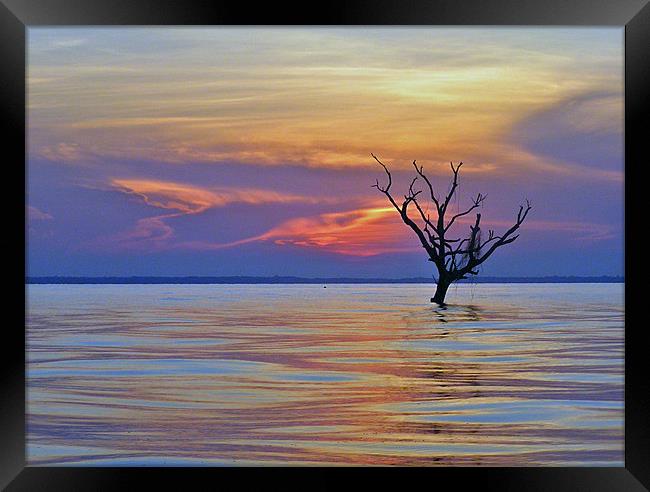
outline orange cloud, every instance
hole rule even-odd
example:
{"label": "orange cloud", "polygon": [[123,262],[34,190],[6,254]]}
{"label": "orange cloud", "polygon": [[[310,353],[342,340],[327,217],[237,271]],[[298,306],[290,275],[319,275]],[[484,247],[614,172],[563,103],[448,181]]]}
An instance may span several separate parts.
{"label": "orange cloud", "polygon": [[[370,208],[344,212],[323,214],[317,217],[292,219],[258,237],[257,240],[271,240],[277,244],[292,244],[298,246],[317,248],[334,253],[358,256],[370,256],[379,254],[412,251],[417,251],[422,247],[414,234],[404,225],[394,209],[388,208]],[[573,240],[597,240],[613,238],[610,227],[598,224],[570,222],[531,221],[526,223],[526,228],[539,231],[559,231],[573,233]],[[513,221],[499,220],[489,222],[484,226],[506,229],[512,225]],[[468,226],[474,219],[467,218],[459,221],[459,225]],[[461,229],[460,236],[464,233]]]}
{"label": "orange cloud", "polygon": [[416,241],[409,241],[405,239],[401,224],[394,209],[390,207],[382,208],[368,208],[342,212],[322,214],[316,217],[292,219],[272,229],[259,237],[260,240],[271,240],[277,244],[291,244],[300,246],[317,248],[335,253],[358,256],[369,256],[382,253],[410,251],[415,249],[419,246]]}
{"label": "orange cloud", "polygon": [[[389,253],[417,251],[421,248],[419,242],[412,232],[404,225],[394,209],[390,207],[370,207],[338,212],[321,214],[317,216],[296,218],[288,220],[260,235],[228,243],[214,243],[198,241],[179,243],[175,247],[202,250],[214,250],[228,248],[254,242],[269,241],[279,245],[290,245],[318,249],[326,252],[363,257]],[[531,221],[526,222],[525,229],[532,231],[555,231],[569,233],[574,241],[596,241],[610,239],[616,236],[608,225],[578,222]],[[484,228],[495,228],[497,233],[510,227],[513,222],[506,220],[491,220],[484,223]],[[457,233],[461,236],[468,233],[468,227],[474,219],[465,217],[457,221]],[[413,215],[413,220],[419,220]]]}
{"label": "orange cloud", "polygon": [[226,188],[222,187],[206,188],[180,183],[153,180],[131,179],[113,179],[111,183],[112,187],[124,193],[136,195],[150,206],[172,211],[169,213],[140,219],[132,229],[114,236],[109,242],[119,244],[125,247],[165,247],[174,234],[173,228],[166,223],[165,219],[201,213],[212,208],[222,207],[234,203],[256,204],[279,203],[323,203],[326,199],[252,188]]}
{"label": "orange cloud", "polygon": [[[587,166],[537,154],[512,138],[512,131],[526,118],[582,94],[607,91],[617,96],[568,112],[572,129],[619,131],[622,123],[622,38],[618,30],[572,29],[550,33],[543,29],[403,29],[399,28],[313,29],[218,29],[197,31],[193,29],[144,29],[125,53],[91,48],[112,42],[116,33],[104,29],[95,31],[81,47],[66,55],[51,52],[51,37],[75,35],[59,29],[44,40],[30,37],[29,92],[30,151],[63,162],[85,162],[91,155],[99,159],[149,160],[159,163],[216,162],[304,166],[339,169],[376,166],[369,155],[372,150],[397,169],[409,169],[412,158],[443,164],[453,159],[473,164],[469,172],[531,179],[531,172],[571,174],[587,179],[622,180],[622,172],[595,172]],[[160,44],[161,56],[154,56],[149,47]]]}
{"label": "orange cloud", "polygon": [[363,208],[340,212],[326,213],[311,217],[301,217],[288,220],[260,235],[226,243],[215,243],[196,241],[180,243],[176,247],[203,250],[222,249],[259,241],[270,241],[279,245],[292,245],[315,248],[334,253],[357,256],[370,256],[383,253],[410,251],[417,248],[417,244],[410,246],[408,240],[403,233],[399,220],[393,208]]}
{"label": "orange cloud", "polygon": [[150,205],[159,208],[177,210],[183,214],[196,214],[211,208],[222,207],[232,203],[260,204],[269,203],[314,203],[317,198],[267,190],[248,188],[204,188],[180,183],[149,180],[114,179],[111,183],[117,190],[137,195]]}
{"label": "orange cloud", "polygon": [[[254,242],[268,241],[278,245],[290,245],[321,250],[327,252],[362,257],[388,253],[418,251],[421,247],[416,237],[406,228],[393,208],[378,201],[368,203],[352,210],[324,213],[314,216],[293,218],[281,223],[262,234],[227,243],[217,243],[206,241],[190,241],[173,243],[174,230],[165,220],[172,218],[201,213],[212,208],[222,207],[234,203],[262,204],[271,203],[328,203],[331,199],[305,196],[251,188],[206,188],[181,183],[147,180],[114,179],[111,183],[113,187],[125,193],[136,195],[149,205],[170,211],[166,214],[140,219],[133,228],[113,237],[110,242],[129,248],[174,248],[204,250],[217,250]],[[579,222],[526,221],[526,229],[533,231],[555,231],[569,233],[574,240],[593,241],[610,239],[615,236],[608,225]],[[494,228],[498,232],[512,226],[512,220],[487,220],[483,224],[484,228]],[[474,219],[468,216],[460,219],[454,227],[456,233],[462,235]],[[414,221],[420,219],[413,214]]]}

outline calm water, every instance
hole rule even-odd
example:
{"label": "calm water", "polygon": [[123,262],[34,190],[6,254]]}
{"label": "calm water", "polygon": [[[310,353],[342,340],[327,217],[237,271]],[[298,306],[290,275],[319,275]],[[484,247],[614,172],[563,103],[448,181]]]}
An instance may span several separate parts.
{"label": "calm water", "polygon": [[450,288],[447,310],[430,305],[431,285],[282,285],[28,285],[28,462],[32,465],[352,465],[560,465],[623,466],[624,309],[622,284],[519,284],[463,285]]}

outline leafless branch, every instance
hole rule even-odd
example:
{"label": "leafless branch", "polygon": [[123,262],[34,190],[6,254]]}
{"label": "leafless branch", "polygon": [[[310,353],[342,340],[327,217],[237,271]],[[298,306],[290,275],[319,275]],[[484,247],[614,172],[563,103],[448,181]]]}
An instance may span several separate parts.
{"label": "leafless branch", "polygon": [[444,201],[443,205],[441,206],[441,210],[443,213],[446,212],[449,203],[455,192],[458,185],[458,176],[460,168],[463,164],[461,161],[455,168],[452,162],[450,164],[453,174],[453,180],[451,188],[449,192]]}
{"label": "leafless branch", "polygon": [[[489,229],[487,239],[481,238],[481,213],[477,213],[475,221],[470,227],[470,235],[464,238],[448,239],[444,236],[457,220],[468,215],[482,205],[487,196],[479,192],[472,201],[472,205],[462,212],[453,215],[446,225],[444,217],[450,203],[458,188],[460,167],[464,164],[460,162],[457,166],[450,164],[453,175],[452,183],[449,191],[442,202],[437,197],[432,183],[425,174],[423,167],[412,161],[417,174],[410,183],[401,206],[396,202],[390,192],[392,184],[392,177],[388,167],[373,154],[370,155],[381,165],[387,176],[387,183],[384,187],[377,181],[373,186],[385,195],[407,225],[414,231],[429,256],[429,261],[435,262],[439,275],[436,281],[439,287],[442,285],[441,292],[431,299],[435,302],[443,302],[447,285],[459,279],[464,279],[468,275],[478,275],[477,267],[485,261],[500,247],[514,242],[519,236],[516,232],[525,220],[532,207],[528,200],[519,208],[515,224],[502,235],[496,235],[493,229]],[[432,221],[426,209],[420,202],[422,190],[414,187],[420,178],[428,188],[430,199],[437,212],[437,220]],[[411,203],[414,204],[423,223],[423,228],[409,217],[408,208]]]}
{"label": "leafless branch", "polygon": [[418,167],[414,159],[413,164],[415,169],[418,174],[426,183],[429,189],[431,199],[436,206],[436,210],[440,213],[440,207],[438,199],[435,194],[432,184],[426,175],[424,174],[422,166]]}
{"label": "leafless branch", "polygon": [[475,198],[474,197],[473,203],[471,207],[465,211],[457,214],[452,217],[445,228],[445,232],[449,230],[455,221],[455,220],[459,218],[467,215],[480,206],[487,196],[480,193],[479,192]]}

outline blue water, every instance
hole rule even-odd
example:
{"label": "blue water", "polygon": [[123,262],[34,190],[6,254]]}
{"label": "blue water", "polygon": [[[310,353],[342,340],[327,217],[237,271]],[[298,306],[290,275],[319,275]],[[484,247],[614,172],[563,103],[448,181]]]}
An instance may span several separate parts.
{"label": "blue water", "polygon": [[420,284],[329,285],[326,290],[320,285],[29,285],[27,289],[28,409],[28,461],[30,465],[199,466],[300,464],[354,465],[623,466],[624,301],[622,284],[464,284],[450,289],[446,310],[429,303],[433,287]]}

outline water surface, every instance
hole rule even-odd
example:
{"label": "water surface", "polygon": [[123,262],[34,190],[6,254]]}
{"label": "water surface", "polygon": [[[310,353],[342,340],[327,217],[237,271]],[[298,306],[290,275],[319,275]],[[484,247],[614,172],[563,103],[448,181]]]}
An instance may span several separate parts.
{"label": "water surface", "polygon": [[27,287],[28,425],[27,451],[29,465],[352,465],[623,466],[624,305],[622,284],[464,284],[450,289],[447,309],[429,304],[433,287],[420,284],[329,285],[318,285],[31,285]]}

